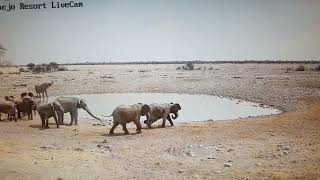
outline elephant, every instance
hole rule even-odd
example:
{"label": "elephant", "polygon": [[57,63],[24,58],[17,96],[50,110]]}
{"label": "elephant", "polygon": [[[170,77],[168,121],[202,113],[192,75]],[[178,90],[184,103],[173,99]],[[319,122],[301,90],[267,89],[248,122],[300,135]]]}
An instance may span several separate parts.
{"label": "elephant", "polygon": [[103,121],[99,118],[93,115],[87,105],[84,100],[76,97],[59,97],[55,99],[57,100],[56,101],[60,103],[64,109],[64,112],[59,112],[58,115],[59,122],[60,124],[64,124],[64,113],[70,113],[71,119],[70,125],[74,124],[73,123],[74,120],[76,126],[78,123],[78,109],[81,109],[79,108],[86,110],[86,112],[94,118],[101,122]]}
{"label": "elephant", "polygon": [[59,125],[56,113],[61,112],[65,111],[64,110],[60,103],[56,101],[54,101],[50,103],[41,102],[38,104],[36,108],[40,116],[42,124],[42,127],[49,128],[48,121],[49,118],[53,117],[56,123],[57,128],[59,128]]}
{"label": "elephant", "polygon": [[24,96],[21,100],[17,100],[15,101],[17,112],[18,110],[18,119],[21,119],[21,115],[20,113],[22,112],[27,114],[28,115],[28,119],[31,120],[33,119],[33,115],[32,111],[34,110],[36,106],[36,102],[33,97],[28,96]]}
{"label": "elephant", "polygon": [[53,82],[49,83],[43,83],[35,86],[35,90],[37,94],[37,97],[41,98],[41,94],[42,92],[42,96],[44,100],[44,95],[45,93],[47,98],[48,98],[47,89],[54,84],[53,83]]}
{"label": "elephant", "polygon": [[[177,119],[178,117],[178,111],[182,109],[181,108],[180,104],[176,103],[170,103],[159,104],[155,103],[149,105],[150,109],[151,109],[149,119],[145,120],[144,123],[147,124],[149,128],[151,128],[151,124],[158,120],[162,118],[163,119],[162,126],[160,127],[164,128],[167,118],[171,125],[172,126],[174,125],[172,119]],[[174,117],[172,117],[171,118],[170,113],[174,113]]]}
{"label": "elephant", "polygon": [[120,124],[121,124],[125,133],[125,135],[128,135],[129,133],[126,127],[126,123],[132,122],[132,120],[135,124],[137,128],[136,131],[138,134],[141,133],[141,129],[140,118],[142,116],[149,116],[150,108],[147,104],[137,103],[139,104],[127,105],[121,105],[115,108],[111,116],[113,116],[113,125],[111,129],[110,130],[109,134],[114,134],[114,129]]}
{"label": "elephant", "polygon": [[[17,123],[16,114],[16,107],[14,102],[8,101],[1,101],[0,104],[0,113],[3,113],[8,114],[8,118],[10,121],[15,120]],[[0,119],[1,121],[1,117]]]}

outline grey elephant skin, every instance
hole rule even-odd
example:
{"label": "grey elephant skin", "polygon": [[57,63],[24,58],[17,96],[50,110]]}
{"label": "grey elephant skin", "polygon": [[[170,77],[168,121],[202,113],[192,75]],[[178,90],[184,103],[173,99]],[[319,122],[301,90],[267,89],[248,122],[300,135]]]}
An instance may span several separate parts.
{"label": "grey elephant skin", "polygon": [[126,123],[134,122],[137,128],[136,131],[138,134],[141,133],[141,129],[140,118],[142,116],[148,116],[148,115],[150,111],[150,107],[146,104],[137,103],[139,104],[129,105],[121,105],[116,108],[115,109],[112,114],[111,116],[113,116],[113,125],[111,129],[110,130],[109,134],[114,134],[114,129],[120,124],[121,124],[126,135],[129,134],[129,133],[126,127]]}
{"label": "grey elephant skin", "polygon": [[56,123],[57,128],[59,128],[59,125],[56,113],[63,112],[64,110],[62,106],[57,102],[55,101],[51,103],[47,103],[41,102],[39,103],[36,108],[41,119],[42,125],[42,127],[49,128],[48,122],[49,118],[53,117]]}
{"label": "grey elephant skin", "polygon": [[59,122],[60,124],[64,124],[64,113],[70,113],[71,119],[70,125],[72,125],[74,121],[75,125],[79,124],[78,123],[78,109],[82,109],[84,110],[90,115],[94,118],[102,122],[101,119],[93,115],[87,105],[84,100],[76,97],[58,97],[60,98],[56,98],[56,101],[60,103],[64,109],[64,112],[59,112],[58,114]]}
{"label": "grey elephant skin", "polygon": [[[16,116],[16,110],[15,103],[10,101],[4,101],[0,102],[0,113],[8,114],[8,118],[11,122],[13,120],[17,121]],[[0,119],[1,121],[1,117],[0,115]]]}
{"label": "grey elephant skin", "polygon": [[28,119],[31,120],[33,119],[33,114],[32,112],[35,106],[36,106],[36,102],[33,97],[28,96],[24,96],[22,99],[18,100],[15,101],[16,107],[18,114],[18,119],[21,119],[21,115],[20,113],[22,112],[27,114],[28,115]]}
{"label": "grey elephant skin", "polygon": [[[172,126],[174,125],[172,119],[177,119],[178,117],[178,111],[182,109],[181,108],[180,104],[176,103],[168,103],[160,104],[154,103],[149,105],[150,109],[150,114],[149,119],[145,120],[144,123],[148,125],[149,128],[151,128],[151,124],[155,122],[160,119],[163,119],[162,126],[160,127],[164,128],[165,126],[166,120],[168,120]],[[172,112],[174,115],[174,117],[169,116]]]}

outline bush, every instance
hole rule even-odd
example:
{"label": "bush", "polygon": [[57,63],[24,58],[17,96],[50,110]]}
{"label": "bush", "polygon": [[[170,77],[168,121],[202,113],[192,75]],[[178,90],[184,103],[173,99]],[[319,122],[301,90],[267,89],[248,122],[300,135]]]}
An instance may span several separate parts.
{"label": "bush", "polygon": [[29,70],[23,68],[19,68],[19,72],[29,72]]}
{"label": "bush", "polygon": [[68,68],[63,66],[61,66],[56,70],[59,71],[68,71]]}
{"label": "bush", "polygon": [[1,72],[0,70],[0,74],[3,74],[2,70]]}
{"label": "bush", "polygon": [[45,72],[46,69],[42,66],[40,65],[38,65],[34,68],[33,73],[38,73]]}
{"label": "bush", "polygon": [[189,70],[193,70],[194,68],[194,66],[192,62],[190,61],[186,63],[186,66]]}
{"label": "bush", "polygon": [[297,67],[296,70],[297,71],[305,71],[305,67],[302,65],[301,65]]}
{"label": "bush", "polygon": [[31,71],[33,71],[36,65],[34,63],[30,63],[28,64],[27,65],[28,69]]}

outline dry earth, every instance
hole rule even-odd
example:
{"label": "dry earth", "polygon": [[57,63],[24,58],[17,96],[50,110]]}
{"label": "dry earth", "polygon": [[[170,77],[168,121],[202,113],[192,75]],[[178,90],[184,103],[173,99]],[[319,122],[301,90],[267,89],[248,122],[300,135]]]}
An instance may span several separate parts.
{"label": "dry earth", "polygon": [[[117,136],[106,135],[110,127],[100,126],[93,126],[94,121],[79,119],[80,126],[63,126],[57,130],[52,123],[49,129],[39,130],[40,121],[38,115],[33,121],[23,120],[18,122],[0,121],[0,179],[296,179],[320,179],[320,103],[318,99],[320,95],[320,73],[313,71],[306,71],[302,72],[290,71],[286,74],[286,69],[296,67],[296,65],[279,65],[251,64],[241,65],[223,64],[221,65],[200,65],[207,67],[205,71],[201,70],[189,71],[175,71],[177,65],[142,65],[74,66],[68,67],[76,71],[71,71],[42,74],[7,74],[17,70],[13,68],[0,69],[5,74],[0,74],[0,96],[1,100],[6,95],[13,95],[18,96],[20,92],[32,90],[36,83],[53,81],[54,85],[49,90],[49,95],[83,94],[117,92],[168,92],[218,95],[238,98],[274,106],[285,111],[283,114],[273,116],[239,120],[181,124],[163,129],[159,128],[149,129],[144,129],[142,134],[123,135],[121,128],[116,128]],[[128,131],[135,132],[133,127]],[[214,70],[208,70],[210,66]],[[24,84],[28,86],[18,86]]]}

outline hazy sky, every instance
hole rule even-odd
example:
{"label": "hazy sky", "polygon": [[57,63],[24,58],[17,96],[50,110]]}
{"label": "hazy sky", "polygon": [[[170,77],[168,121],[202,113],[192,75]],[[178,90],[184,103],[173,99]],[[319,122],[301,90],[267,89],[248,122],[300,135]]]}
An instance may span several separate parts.
{"label": "hazy sky", "polygon": [[[76,9],[17,10],[13,12],[0,11],[0,43],[8,50],[5,58],[19,64],[25,64],[32,61],[36,63],[54,61],[60,62],[111,61],[140,61],[155,60],[159,61],[176,60],[232,60],[255,59],[279,59],[302,60],[312,59],[320,60],[320,0],[83,0],[85,7]],[[9,3],[17,4],[18,0],[0,0],[0,5]],[[37,4],[45,0],[19,0],[24,3],[32,2]]]}

